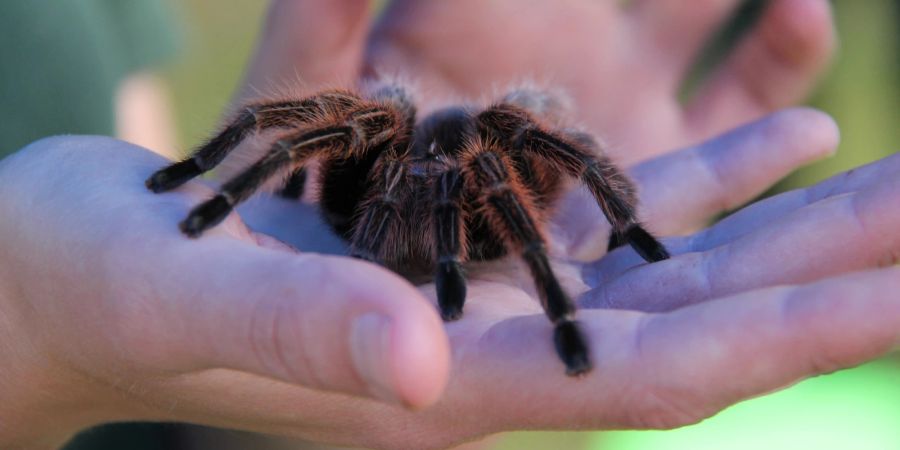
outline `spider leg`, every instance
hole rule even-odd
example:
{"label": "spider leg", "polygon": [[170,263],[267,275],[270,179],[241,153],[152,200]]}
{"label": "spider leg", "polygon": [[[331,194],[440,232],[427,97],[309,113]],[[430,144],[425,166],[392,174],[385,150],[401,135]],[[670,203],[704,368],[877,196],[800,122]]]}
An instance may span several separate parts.
{"label": "spider leg", "polygon": [[610,235],[607,247],[607,252],[610,252],[629,243],[619,234],[614,232]]}
{"label": "spider leg", "polygon": [[511,163],[503,158],[500,153],[487,146],[466,154],[465,175],[479,193],[480,211],[487,217],[491,227],[502,237],[510,249],[519,249],[534,279],[541,302],[546,314],[555,326],[554,340],[557,353],[566,366],[567,375],[574,376],[584,374],[592,369],[587,341],[574,318],[576,310],[574,303],[562,288],[549,263],[544,239],[535,219],[529,211],[530,203],[524,189],[520,184]]}
{"label": "spider leg", "polygon": [[194,208],[183,222],[179,224],[181,230],[190,237],[197,237],[205,230],[218,224],[231,212],[234,207],[254,193],[264,182],[287,166],[294,164],[301,164],[311,156],[321,151],[347,147],[351,145],[352,128],[348,126],[332,126],[289,134],[276,141],[265,156],[224,184],[216,196]]}
{"label": "spider leg", "polygon": [[517,148],[538,155],[543,159],[574,177],[579,178],[588,188],[612,226],[614,231],[610,241],[611,248],[627,241],[645,260],[652,262],[668,259],[670,255],[663,245],[641,226],[636,217],[636,198],[634,185],[608,158],[603,155],[593,137],[585,133],[570,132],[563,134],[552,133],[530,125],[520,132],[513,145]]}
{"label": "spider leg", "polygon": [[435,185],[436,202],[434,206],[432,219],[437,253],[437,265],[435,274],[436,290],[441,316],[446,321],[456,320],[461,317],[466,295],[466,281],[460,261],[464,258],[466,233],[462,205],[462,176],[459,168],[452,168],[441,173]]}
{"label": "spider leg", "polygon": [[352,256],[371,261],[378,261],[383,259],[382,250],[391,234],[392,228],[397,222],[400,217],[402,204],[408,194],[407,170],[404,162],[391,155],[378,161],[372,169],[371,179],[373,183],[369,191],[373,193],[360,205],[358,219],[353,228],[353,232],[350,241],[350,252]]}
{"label": "spider leg", "polygon": [[315,122],[329,111],[340,111],[350,109],[359,98],[339,91],[324,93],[307,99],[254,104],[246,106],[221,132],[198,147],[189,158],[173,164],[154,173],[145,183],[148,189],[156,193],[167,191],[175,188],[215,167],[245,139],[253,133],[268,129],[295,126],[299,124]]}
{"label": "spider leg", "polygon": [[307,177],[307,172],[305,167],[301,166],[292,173],[287,180],[279,193],[282,197],[293,200],[296,200],[302,197]]}

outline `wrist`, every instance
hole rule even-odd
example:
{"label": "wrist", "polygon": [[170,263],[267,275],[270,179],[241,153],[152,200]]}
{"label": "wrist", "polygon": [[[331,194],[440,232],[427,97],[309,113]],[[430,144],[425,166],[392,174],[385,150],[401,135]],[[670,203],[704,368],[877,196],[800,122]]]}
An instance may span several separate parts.
{"label": "wrist", "polygon": [[94,425],[113,420],[116,416],[111,405],[109,396],[100,395],[99,384],[55,361],[44,348],[41,328],[30,326],[28,318],[15,308],[17,299],[12,299],[8,293],[10,285],[0,278],[0,362],[0,422],[0,449],[57,449],[77,432]]}
{"label": "wrist", "polygon": [[[32,194],[38,191],[27,180],[48,178],[38,170],[53,161],[65,160],[75,138],[49,138],[37,142],[0,162],[0,216],[12,219],[0,222],[0,449],[38,449],[59,447],[71,436],[83,428],[114,419],[115,415],[109,414],[112,396],[97,394],[110,391],[63,362],[57,351],[59,342],[67,339],[58,336],[60,327],[47,317],[48,312],[59,311],[61,304],[72,303],[65,295],[72,288],[59,288],[66,281],[77,280],[76,276],[52,270],[65,265],[57,247],[39,234],[54,235],[55,230],[39,227],[37,223],[47,225],[47,220],[35,220],[41,209],[34,206]],[[62,312],[76,325],[78,319]]]}

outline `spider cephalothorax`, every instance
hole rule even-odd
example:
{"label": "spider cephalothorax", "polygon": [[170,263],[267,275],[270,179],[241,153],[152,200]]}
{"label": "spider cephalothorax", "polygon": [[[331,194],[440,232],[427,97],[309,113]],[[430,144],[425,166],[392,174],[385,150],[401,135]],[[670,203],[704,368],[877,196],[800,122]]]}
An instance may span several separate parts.
{"label": "spider cephalothorax", "polygon": [[497,259],[509,253],[521,255],[531,272],[544,310],[555,326],[554,342],[570,376],[585,373],[592,368],[587,343],[574,319],[575,305],[560,285],[549,264],[542,227],[561,192],[563,175],[583,181],[612,225],[614,242],[628,243],[649,262],[668,258],[665,248],[639,225],[635,215],[635,192],[631,181],[604,156],[593,137],[585,133],[551,127],[546,119],[546,96],[538,92],[516,91],[481,111],[458,107],[436,111],[417,123],[414,106],[403,89],[390,85],[365,96],[342,90],[329,90],[304,99],[254,103],[246,106],[223,131],[196,150],[191,157],[157,172],[146,181],[152,192],[168,191],[215,167],[244,139],[263,130],[281,130],[263,157],[221,186],[219,194],[193,209],[179,227],[188,236],[195,237],[223,220],[237,204],[246,199],[272,177],[292,170],[283,192],[300,197],[307,163],[314,159],[320,162],[320,209],[327,223],[350,244],[350,253],[404,273],[426,272],[434,273],[441,317],[455,321],[462,313],[467,289],[462,263]]}

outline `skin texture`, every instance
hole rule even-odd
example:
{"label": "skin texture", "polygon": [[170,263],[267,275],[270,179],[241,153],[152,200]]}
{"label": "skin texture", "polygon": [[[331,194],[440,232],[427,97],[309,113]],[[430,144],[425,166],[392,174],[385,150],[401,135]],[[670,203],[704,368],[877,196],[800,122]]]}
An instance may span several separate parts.
{"label": "skin texture", "polygon": [[480,98],[513,83],[532,80],[563,89],[573,98],[576,119],[612,145],[610,153],[619,163],[630,164],[670,150],[691,145],[803,99],[830,60],[836,43],[829,4],[824,0],[775,0],[750,34],[698,90],[691,103],[680,105],[676,95],[691,64],[705,41],[737,6],[741,0],[699,0],[688,7],[680,0],[636,0],[623,7],[616,1],[472,0],[449,2],[391,1],[366,37],[367,2],[348,0],[332,1],[274,1],[267,29],[247,76],[240,96],[271,92],[281,86],[302,86],[304,90],[316,90],[322,85],[352,84],[362,72],[402,77],[421,87],[425,100]]}
{"label": "skin texture", "polygon": [[[816,374],[854,365],[887,352],[900,338],[900,304],[892,293],[899,278],[895,268],[877,269],[892,260],[900,241],[887,239],[900,221],[895,209],[873,207],[900,201],[897,158],[890,158],[811,188],[763,201],[700,233],[666,241],[675,254],[671,261],[646,266],[627,248],[586,266],[557,260],[556,267],[571,293],[580,293],[580,316],[593,347],[594,373],[577,381],[564,376],[549,339],[551,331],[536,302],[526,271],[516,262],[474,270],[465,317],[445,327],[451,350],[432,305],[434,285],[422,285],[419,293],[382,269],[347,259],[300,253],[247,230],[236,214],[199,241],[186,241],[172,224],[211,190],[197,183],[161,197],[144,191],[140,182],[165,161],[150,152],[109,138],[44,139],[0,164],[0,192],[4,197],[2,232],[4,259],[3,329],[9,334],[0,349],[11,370],[1,386],[14,408],[2,409],[6,447],[40,448],[34,439],[52,429],[70,432],[96,422],[127,419],[187,421],[380,448],[438,448],[488,433],[520,428],[666,428],[692,423],[733,403]],[[354,368],[345,320],[371,311],[392,317],[396,339],[387,359],[394,362],[393,387],[406,404],[424,406],[435,401],[449,366],[449,384],[438,401],[420,412],[378,400]],[[248,205],[255,226],[306,248],[306,238],[322,246],[316,214],[271,199]],[[740,131],[759,134],[774,121],[826,121],[819,114],[801,110],[780,114]],[[704,147],[723,161],[739,154],[725,137]],[[782,131],[759,143],[791,154]],[[821,264],[803,264],[789,255],[814,253]],[[733,264],[702,264],[725,253]],[[264,214],[267,207],[280,212],[280,217]],[[796,239],[812,233],[817,239]]]}
{"label": "skin texture", "polygon": [[[442,325],[432,305],[434,285],[413,286],[377,266],[309,251],[342,251],[310,207],[267,198],[254,202],[196,241],[181,236],[176,222],[213,191],[198,181],[161,196],[144,190],[143,180],[166,161],[146,150],[107,138],[69,137],[41,140],[0,163],[0,358],[5,362],[0,383],[0,448],[52,448],[83,426],[114,420],[177,420],[379,448],[439,448],[487,434],[513,429],[663,428],[693,423],[737,401],[783,387],[805,377],[857,364],[889,351],[900,338],[900,302],[892,295],[900,278],[890,266],[898,247],[896,209],[898,160],[892,157],[813,187],[759,202],[709,229],[665,241],[675,255],[670,261],[644,266],[630,249],[620,249],[594,263],[571,262],[570,255],[592,262],[608,230],[573,193],[552,230],[557,253],[556,271],[584,308],[579,315],[592,344],[595,371],[580,381],[564,377],[525,269],[514,260],[472,269],[467,311],[461,321]],[[681,121],[642,116],[639,128],[659,130],[659,146],[650,142],[622,158],[647,161],[630,169],[642,192],[642,219],[663,236],[697,229],[713,215],[747,201],[798,165],[832,152],[838,139],[834,124],[819,112],[797,109],[781,112],[703,144],[651,158],[665,150],[700,139]],[[355,78],[387,33],[363,41],[366,12],[350,1],[277,1],[248,76],[248,85],[263,85],[301,66],[310,88],[334,77]],[[762,86],[780,101],[798,98],[817,72],[805,64],[788,71],[779,52],[756,51],[762,74],[768,61],[785,70]],[[778,105],[739,103],[731,116],[713,107],[707,117],[731,117],[738,124]],[[645,23],[618,15],[603,19],[618,29],[645,24],[641,36],[664,32],[667,25],[648,15]],[[630,75],[592,73],[592,80],[612,92],[637,90]],[[814,20],[826,33],[796,52],[802,59],[828,53],[831,33],[828,20]],[[722,77],[726,98],[739,98],[751,79]],[[412,44],[391,44],[401,56],[407,48],[436,48],[445,37],[422,36]],[[611,135],[644,139],[653,134],[608,124]],[[628,14],[646,13],[667,2],[637,1]],[[488,70],[462,72],[487,77],[474,82],[508,81]],[[678,63],[640,73],[678,75]],[[436,20],[432,29],[445,29],[438,14],[406,24],[413,31],[421,20]],[[787,0],[782,3],[823,9],[825,2]],[[599,109],[625,105],[625,96],[594,105]],[[389,12],[377,27],[404,17]],[[355,337],[374,348],[354,351]],[[681,22],[682,29],[696,30],[690,15]],[[649,97],[674,102],[673,91]],[[717,124],[704,134],[721,133],[729,124]],[[641,42],[634,34],[612,45]],[[668,35],[669,45],[691,47]],[[771,17],[760,27],[780,25]],[[571,207],[585,216],[565,213]]]}

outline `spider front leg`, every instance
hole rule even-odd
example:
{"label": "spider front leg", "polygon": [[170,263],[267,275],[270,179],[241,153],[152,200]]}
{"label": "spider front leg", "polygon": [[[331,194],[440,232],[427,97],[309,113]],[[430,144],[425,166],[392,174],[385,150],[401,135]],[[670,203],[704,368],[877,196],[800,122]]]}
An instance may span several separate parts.
{"label": "spider front leg", "polygon": [[435,202],[433,212],[433,226],[437,256],[437,263],[435,275],[436,290],[441,316],[446,321],[456,320],[461,317],[466,296],[466,280],[461,266],[466,246],[466,234],[462,203],[462,176],[459,168],[452,168],[440,174],[435,185]]}
{"label": "spider front leg", "polygon": [[354,130],[348,126],[332,126],[309,131],[304,131],[287,135],[277,140],[264,157],[224,184],[216,196],[193,209],[184,221],[179,224],[181,230],[190,237],[198,237],[203,231],[220,223],[233,209],[238,204],[246,199],[262,186],[267,180],[288,166],[305,162],[308,158],[320,151],[332,149],[346,149],[350,144],[350,137]]}
{"label": "spider front leg", "polygon": [[634,185],[609,159],[603,156],[598,145],[593,137],[585,133],[570,132],[565,135],[548,132],[535,126],[530,126],[523,129],[513,145],[519,149],[536,154],[554,166],[581,180],[588,188],[612,226],[611,247],[627,242],[647,261],[652,262],[668,259],[670,255],[661,243],[641,226],[636,216],[636,198]]}
{"label": "spider front leg", "polygon": [[292,200],[299,200],[303,195],[304,189],[307,178],[307,172],[305,167],[298,167],[289,177],[279,193],[284,198]]}
{"label": "spider front leg", "polygon": [[[400,219],[400,211],[403,201],[407,198],[409,186],[407,175],[406,164],[394,156],[390,155],[379,160],[373,168],[371,178],[373,184],[370,190],[371,194],[360,206],[360,212],[359,219],[354,226],[350,244],[350,252],[352,256],[370,261],[380,261],[385,259],[382,250],[385,246],[389,247],[407,244],[402,242],[396,242],[398,234],[396,225]],[[386,242],[392,238],[395,242]]]}
{"label": "spider front leg", "polygon": [[574,376],[585,374],[592,369],[587,341],[575,320],[576,309],[574,303],[562,288],[552,270],[547,256],[545,242],[537,222],[529,211],[533,209],[526,192],[517,178],[510,162],[502,157],[498,151],[482,143],[481,148],[474,149],[466,156],[465,173],[467,179],[479,192],[479,211],[485,214],[492,230],[504,239],[506,247],[511,251],[520,251],[535,281],[537,291],[546,314],[555,326],[554,341],[557,353],[566,366],[567,375]]}
{"label": "spider front leg", "polygon": [[348,110],[360,101],[359,97],[347,92],[339,91],[331,91],[306,99],[253,104],[247,106],[218,134],[195,150],[189,158],[173,164],[154,173],[145,183],[148,189],[156,193],[164,192],[178,187],[190,180],[212,169],[224,160],[242,141],[255,132],[268,129],[289,127],[312,122],[322,117],[329,111],[335,112]]}

